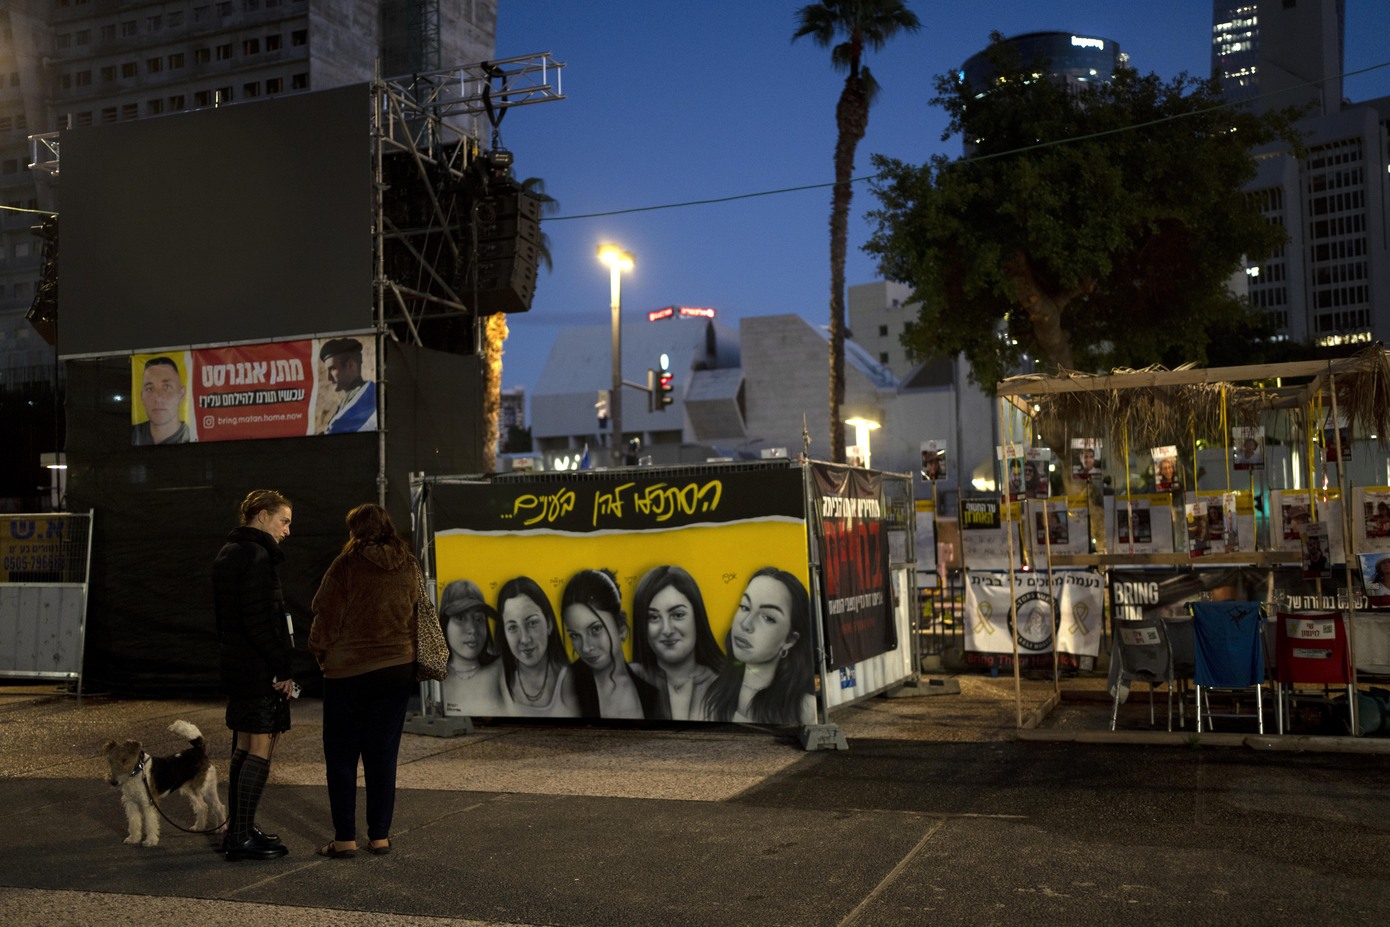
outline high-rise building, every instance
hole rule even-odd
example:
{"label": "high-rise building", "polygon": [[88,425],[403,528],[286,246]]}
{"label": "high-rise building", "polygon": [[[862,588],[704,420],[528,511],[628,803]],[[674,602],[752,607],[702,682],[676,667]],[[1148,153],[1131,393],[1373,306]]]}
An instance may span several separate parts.
{"label": "high-rise building", "polygon": [[1345,21],[1345,0],[1213,0],[1212,74],[1220,83],[1227,100],[1249,101],[1261,111],[1292,105],[1311,105],[1315,114],[1335,113],[1341,108]]}
{"label": "high-rise building", "polygon": [[1278,252],[1247,268],[1248,294],[1252,304],[1269,314],[1280,337],[1329,347],[1390,338],[1390,238],[1387,234],[1387,202],[1390,198],[1390,97],[1358,103],[1342,99],[1345,0],[1251,0],[1241,3],[1218,0],[1214,3],[1213,68],[1229,99],[1242,101],[1260,111],[1293,105],[1309,108],[1297,127],[1305,136],[1306,155],[1300,160],[1288,146],[1272,146],[1256,153],[1258,176],[1247,187],[1269,220],[1285,229],[1289,241]]}
{"label": "high-rise building", "polygon": [[[378,72],[389,77],[493,59],[498,0],[62,0],[9,0],[0,6],[0,204],[11,208],[0,211],[0,384],[52,369],[52,352],[25,319],[40,272],[41,244],[30,230],[46,211],[60,210],[61,183],[28,167],[38,159],[28,136],[68,128],[141,119],[198,108],[245,103],[269,97],[370,81]],[[139,220],[132,216],[131,235],[139,235]]]}
{"label": "high-rise building", "polygon": [[[1113,40],[1090,35],[1065,32],[1033,32],[1010,37],[1003,41],[1018,55],[1020,66],[1027,67],[1039,62],[1046,62],[1049,76],[1073,88],[1110,81],[1116,68],[1127,64],[1127,57]],[[995,69],[987,51],[982,51],[965,60],[960,70],[960,77],[982,92],[993,82]]]}

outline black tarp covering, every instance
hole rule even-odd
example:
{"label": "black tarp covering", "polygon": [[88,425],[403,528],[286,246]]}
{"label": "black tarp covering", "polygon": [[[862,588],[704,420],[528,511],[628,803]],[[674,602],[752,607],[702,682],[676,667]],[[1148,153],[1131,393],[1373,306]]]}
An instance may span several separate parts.
{"label": "black tarp covering", "polygon": [[[131,447],[130,357],[122,356],[67,361],[68,500],[71,511],[95,510],[83,688],[144,695],[219,695],[210,563],[236,521],[239,502],[253,488],[277,489],[293,501],[293,524],[280,574],[302,649],[311,618],[310,604],[320,578],[345,539],[344,516],[352,506],[377,499],[378,433],[147,447]],[[387,342],[380,376],[386,401],[388,507],[402,532],[410,530],[409,479],[410,472],[477,472],[481,466],[481,390],[478,359]],[[312,684],[319,674],[312,658],[303,651],[296,657],[296,677]]]}

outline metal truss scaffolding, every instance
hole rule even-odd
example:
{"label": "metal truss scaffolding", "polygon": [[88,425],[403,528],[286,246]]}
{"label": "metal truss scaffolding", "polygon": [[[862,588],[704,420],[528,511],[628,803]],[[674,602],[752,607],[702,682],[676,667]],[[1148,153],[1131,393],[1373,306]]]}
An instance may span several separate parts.
{"label": "metal truss scaffolding", "polygon": [[373,146],[375,161],[374,243],[377,327],[403,341],[458,353],[475,353],[479,347],[479,320],[469,288],[476,285],[476,237],[471,231],[478,182],[486,183],[485,173],[510,166],[480,150],[480,138],[490,128],[495,149],[497,126],[507,108],[561,99],[561,65],[548,52],[375,81],[373,85]]}

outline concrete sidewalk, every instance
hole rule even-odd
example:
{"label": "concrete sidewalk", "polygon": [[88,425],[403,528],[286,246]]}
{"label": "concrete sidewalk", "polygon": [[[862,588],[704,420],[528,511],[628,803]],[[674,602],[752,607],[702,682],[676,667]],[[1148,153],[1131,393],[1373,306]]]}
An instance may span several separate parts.
{"label": "concrete sidewalk", "polygon": [[[848,737],[849,751],[805,753],[791,735],[749,728],[696,726],[651,729],[497,723],[452,740],[405,735],[392,856],[329,860],[312,854],[330,835],[320,751],[320,702],[304,699],[278,748],[260,819],[292,848],[286,860],[227,864],[212,852],[211,838],[181,834],[166,823],[158,848],[126,847],[118,795],[102,782],[101,744],[131,736],[161,753],[181,746],[166,728],[175,719],[193,720],[210,739],[225,769],[221,702],[57,697],[0,688],[0,805],[9,828],[0,848],[0,902],[10,924],[174,923],[591,925],[597,927],[982,923],[1307,923],[1330,918],[1325,892],[1331,877],[1339,924],[1379,924],[1390,896],[1382,866],[1346,873],[1346,839],[1371,861],[1390,849],[1383,757],[1314,755],[1022,741],[1017,735],[1014,680],[961,675],[961,695],[867,700],[832,716]],[[1049,702],[1052,684],[1024,682],[1025,703],[1034,710]],[[1278,916],[1256,917],[1249,892],[1277,900]],[[190,816],[180,797],[167,810],[184,824]],[[1193,893],[1195,870],[1212,889]],[[1305,890],[1310,871],[1324,880]],[[1172,899],[1187,898],[1180,918]]]}

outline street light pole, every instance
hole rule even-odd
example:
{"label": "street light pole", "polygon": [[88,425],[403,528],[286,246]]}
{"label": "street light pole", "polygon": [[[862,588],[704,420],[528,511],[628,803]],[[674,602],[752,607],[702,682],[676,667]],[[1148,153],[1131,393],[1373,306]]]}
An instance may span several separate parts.
{"label": "street light pole", "polygon": [[623,386],[621,356],[621,272],[633,269],[634,262],[631,254],[612,244],[599,246],[598,253],[599,260],[610,267],[610,295],[612,327],[611,341],[612,363],[612,379],[609,403],[611,430],[611,450],[616,464],[622,461],[622,394]]}

